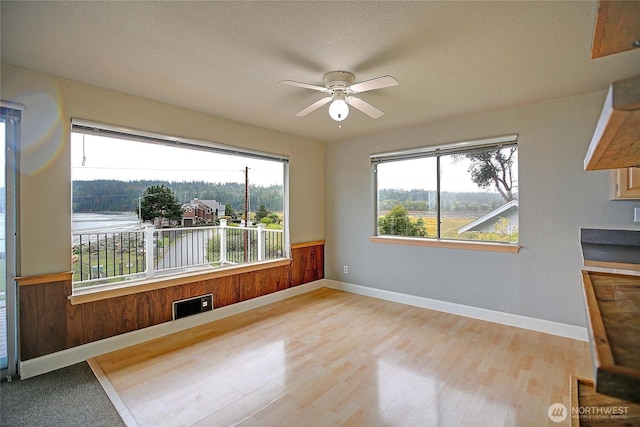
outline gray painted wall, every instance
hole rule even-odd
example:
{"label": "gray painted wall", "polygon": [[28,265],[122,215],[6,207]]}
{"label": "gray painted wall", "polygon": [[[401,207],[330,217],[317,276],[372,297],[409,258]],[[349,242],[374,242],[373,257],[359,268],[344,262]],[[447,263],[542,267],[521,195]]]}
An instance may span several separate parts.
{"label": "gray painted wall", "polygon": [[[478,307],[581,326],[586,326],[580,273],[582,262],[578,233],[581,227],[639,229],[639,225],[632,222],[634,206],[640,206],[640,202],[609,201],[610,171],[587,172],[583,171],[583,160],[596,125],[606,92],[589,94],[490,112],[363,137],[327,146],[325,151],[326,249],[326,277],[350,283]],[[374,223],[369,154],[502,135],[519,133],[519,162],[520,252],[516,254],[370,243]],[[349,265],[349,274],[343,274],[343,265]]]}

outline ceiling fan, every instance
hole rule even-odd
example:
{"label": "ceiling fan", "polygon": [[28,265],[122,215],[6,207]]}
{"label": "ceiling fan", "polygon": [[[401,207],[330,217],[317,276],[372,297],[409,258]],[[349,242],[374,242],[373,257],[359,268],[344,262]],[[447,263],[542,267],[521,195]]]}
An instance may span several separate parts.
{"label": "ceiling fan", "polygon": [[372,90],[394,86],[399,84],[396,79],[388,75],[375,78],[354,84],[355,77],[352,73],[344,71],[331,71],[324,75],[325,87],[289,80],[284,80],[279,83],[325,92],[330,95],[317,101],[296,114],[297,117],[305,116],[330,102],[329,110],[329,114],[334,121],[343,121],[349,115],[349,104],[374,119],[382,116],[384,112],[376,107],[353,95]]}

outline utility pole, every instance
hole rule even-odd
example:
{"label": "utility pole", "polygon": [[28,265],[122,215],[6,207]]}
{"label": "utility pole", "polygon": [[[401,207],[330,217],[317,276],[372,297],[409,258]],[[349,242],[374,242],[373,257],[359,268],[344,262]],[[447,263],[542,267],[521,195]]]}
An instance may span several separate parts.
{"label": "utility pole", "polygon": [[[245,166],[245,195],[244,208],[245,228],[249,226],[249,178],[248,172],[249,174],[249,168]],[[245,229],[243,232],[244,236],[244,261],[245,263],[249,261],[249,239],[248,230]]]}

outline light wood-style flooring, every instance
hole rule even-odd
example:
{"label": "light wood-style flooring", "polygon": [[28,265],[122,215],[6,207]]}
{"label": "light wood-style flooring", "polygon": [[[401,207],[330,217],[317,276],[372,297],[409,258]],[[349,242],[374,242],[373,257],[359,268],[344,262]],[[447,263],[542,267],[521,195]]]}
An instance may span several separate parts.
{"label": "light wood-style flooring", "polygon": [[105,388],[120,399],[119,408],[131,425],[148,426],[467,426],[557,426],[547,416],[548,405],[558,402],[569,408],[569,383],[571,374],[592,379],[591,358],[587,343],[329,289],[324,288],[176,334],[101,356],[90,362],[106,376]]}

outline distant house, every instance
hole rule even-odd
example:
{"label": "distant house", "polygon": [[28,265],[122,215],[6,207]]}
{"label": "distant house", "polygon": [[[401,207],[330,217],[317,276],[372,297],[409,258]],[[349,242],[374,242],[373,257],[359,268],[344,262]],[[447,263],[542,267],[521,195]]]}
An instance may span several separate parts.
{"label": "distant house", "polygon": [[507,233],[512,234],[518,227],[518,200],[511,200],[511,201],[486,214],[481,217],[462,227],[458,231],[458,235],[468,231],[489,232],[496,232],[496,226],[501,219],[506,219]]}
{"label": "distant house", "polygon": [[183,212],[182,219],[182,226],[191,226],[199,224],[214,224],[218,218],[225,215],[225,204],[217,202],[216,200],[201,200],[196,198],[182,205]]}

